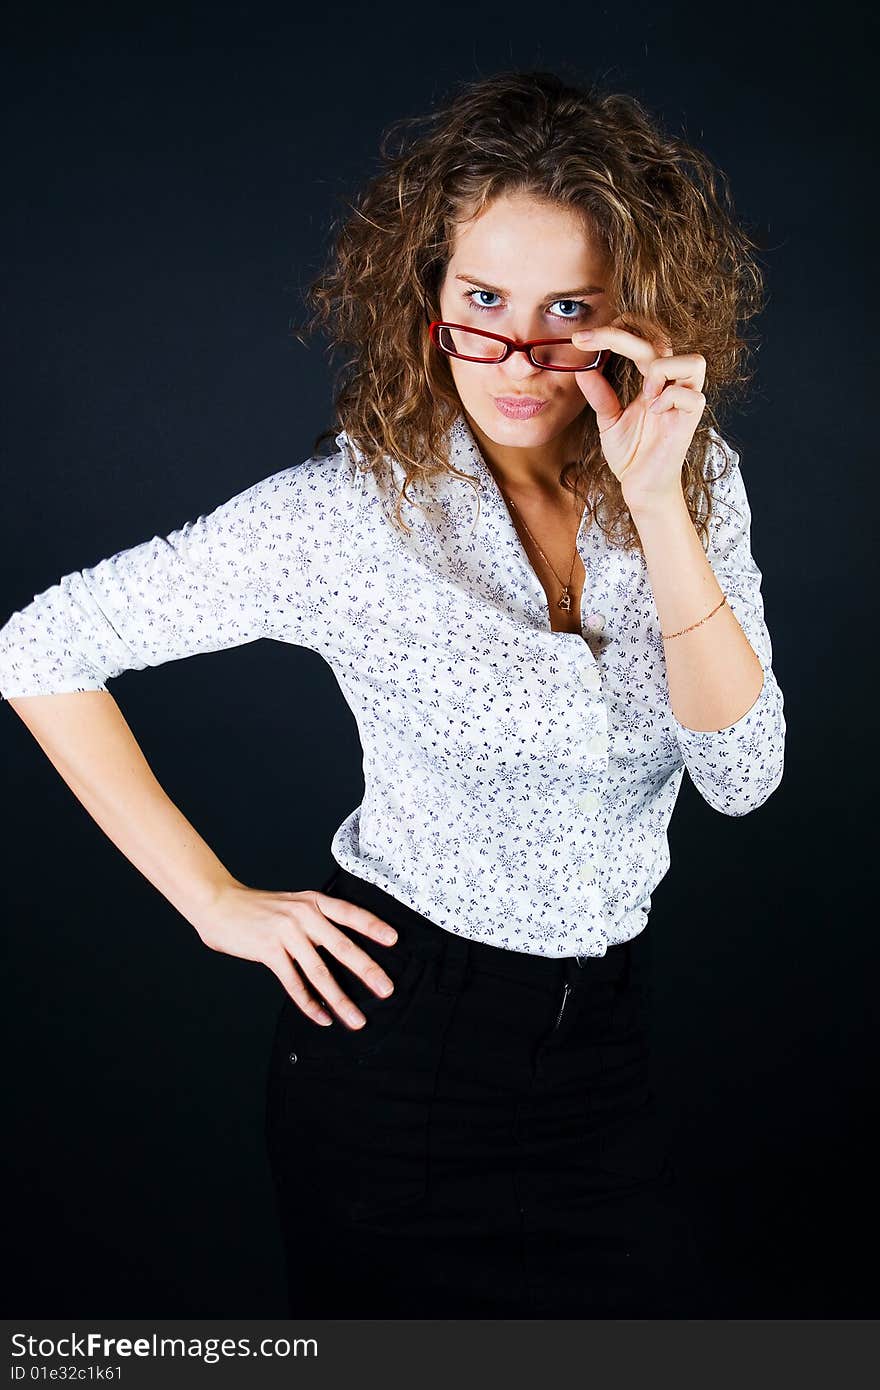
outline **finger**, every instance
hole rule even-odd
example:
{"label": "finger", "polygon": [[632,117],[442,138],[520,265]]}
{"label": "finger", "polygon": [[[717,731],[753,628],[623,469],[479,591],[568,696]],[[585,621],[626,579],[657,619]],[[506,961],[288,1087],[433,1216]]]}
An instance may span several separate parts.
{"label": "finger", "polygon": [[677,356],[657,358],[648,368],[643,391],[644,396],[658,396],[668,381],[688,386],[698,392],[702,391],[705,383],[707,364],[705,358],[699,354],[682,354]]}
{"label": "finger", "polygon": [[660,356],[672,356],[674,352],[672,341],[667,331],[655,320],[633,311],[615,316],[610,322],[610,328],[620,327],[629,332],[634,332],[636,336],[641,336],[651,342]]}
{"label": "finger", "polygon": [[276,954],[266,961],[269,967],[278,978],[293,1002],[305,1015],[323,1026],[332,1025],[333,1018],[322,1006],[320,1002],[311,995],[304,985],[302,979],[286,949],[280,947]]}
{"label": "finger", "polygon": [[[318,926],[310,929],[310,922],[305,922],[305,928],[311,941],[321,944],[337,959],[379,996],[386,997],[393,989],[393,982],[378,962],[349,936],[342,931],[319,910],[315,909],[317,913]],[[355,909],[355,904],[344,904],[351,909]]]}
{"label": "finger", "polygon": [[648,400],[660,395],[668,381],[686,385],[698,392],[702,391],[706,373],[706,359],[700,354],[682,355],[658,358],[650,364],[645,374],[643,389],[643,396]]}
{"label": "finger", "polygon": [[363,1026],[367,1020],[338,983],[331,971],[309,937],[305,935],[292,936],[285,948],[321,999],[345,1022],[356,1028]]}
{"label": "finger", "polygon": [[346,900],[315,891],[314,895],[315,905],[324,916],[339,922],[382,944],[392,945],[396,942],[398,934],[395,928],[364,907]]}
{"label": "finger", "polygon": [[[671,357],[675,354],[672,341],[668,334],[647,320],[643,320],[645,327],[644,336],[652,343],[659,357]],[[612,326],[617,326],[617,320],[612,320]],[[638,316],[635,316],[637,324],[640,320]]]}
{"label": "finger", "polygon": [[661,355],[656,346],[648,340],[621,328],[609,325],[593,329],[578,331],[572,334],[572,342],[578,347],[602,349],[607,348],[634,361],[644,375],[651,363]]}
{"label": "finger", "polygon": [[706,398],[701,392],[695,391],[688,387],[675,384],[666,387],[649,407],[650,413],[657,414],[666,413],[671,410],[677,410],[683,413],[701,417],[707,404]]}

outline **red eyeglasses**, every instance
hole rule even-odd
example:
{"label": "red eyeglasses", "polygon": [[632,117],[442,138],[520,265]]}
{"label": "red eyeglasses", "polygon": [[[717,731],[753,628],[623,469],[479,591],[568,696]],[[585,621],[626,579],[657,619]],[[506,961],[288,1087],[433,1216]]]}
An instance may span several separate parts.
{"label": "red eyeglasses", "polygon": [[474,362],[497,364],[506,360],[515,352],[525,352],[533,365],[543,369],[566,372],[587,371],[601,368],[611,353],[607,350],[586,350],[576,347],[569,338],[552,338],[533,340],[520,343],[503,336],[465,325],[433,320],[429,325],[430,339],[436,347],[447,355]]}

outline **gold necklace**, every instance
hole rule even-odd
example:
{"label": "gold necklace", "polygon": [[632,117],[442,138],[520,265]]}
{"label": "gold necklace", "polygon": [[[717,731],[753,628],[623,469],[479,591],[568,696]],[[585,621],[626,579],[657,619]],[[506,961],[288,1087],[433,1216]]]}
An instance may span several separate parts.
{"label": "gold necklace", "polygon": [[[522,521],[523,525],[545,562],[554,574],[557,580],[563,586],[563,592],[556,606],[568,612],[572,606],[572,597],[570,592],[575,560],[577,553],[577,535],[575,541],[568,583],[564,584],[540,547],[512,498],[509,498],[510,503],[514,508]],[[578,529],[579,535],[580,525]]]}

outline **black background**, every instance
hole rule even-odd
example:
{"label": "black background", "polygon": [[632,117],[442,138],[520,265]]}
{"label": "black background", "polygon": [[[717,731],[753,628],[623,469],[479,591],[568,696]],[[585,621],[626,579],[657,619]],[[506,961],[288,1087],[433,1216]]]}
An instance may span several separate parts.
{"label": "black background", "polygon": [[[752,535],[788,726],[785,781],[764,806],[743,818],[719,817],[685,781],[670,833],[673,868],[653,897],[657,1083],[702,1235],[718,1268],[724,1316],[860,1317],[875,1313],[872,1126],[877,1054],[872,1018],[877,976],[874,627],[875,459],[868,302],[876,278],[871,200],[876,34],[863,6],[528,5],[469,6],[17,5],[6,11],[4,200],[2,614],[4,619],[65,573],[175,527],[311,452],[314,434],[332,422],[327,351],[290,340],[287,322],[323,258],[328,222],[373,168],[385,123],[441,100],[454,82],[509,68],[566,67],[632,92],[711,155],[730,176],[737,208],[761,235],[769,290],[752,393],[733,418],[753,513]],[[207,951],[192,928],[104,837],[11,710],[4,714],[6,961],[3,1019],[7,1312],[35,1317],[283,1317],[282,1257],[262,1139],[263,1076],[282,986],[265,967]],[[161,783],[236,876],[266,889],[317,887],[329,872],[331,834],[362,796],[358,732],[330,671],[312,652],[262,642],[118,678],[111,687]]]}

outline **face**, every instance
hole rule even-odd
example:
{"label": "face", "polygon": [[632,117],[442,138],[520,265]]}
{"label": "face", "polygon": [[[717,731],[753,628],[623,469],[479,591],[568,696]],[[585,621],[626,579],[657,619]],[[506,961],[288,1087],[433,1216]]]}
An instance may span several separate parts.
{"label": "face", "polygon": [[[473,222],[460,224],[440,290],[440,310],[443,320],[483,329],[521,342],[528,339],[569,336],[576,328],[603,326],[615,316],[606,291],[607,262],[578,215],[569,209],[521,193],[500,196]],[[526,459],[530,467],[555,467],[565,459],[565,449],[587,404],[573,373],[555,372],[534,366],[524,353],[514,353],[501,363],[474,363],[451,357],[447,359],[464,410],[482,448],[495,463],[520,471]],[[520,419],[503,414],[496,401],[503,398],[531,398],[544,403],[537,414]]]}

